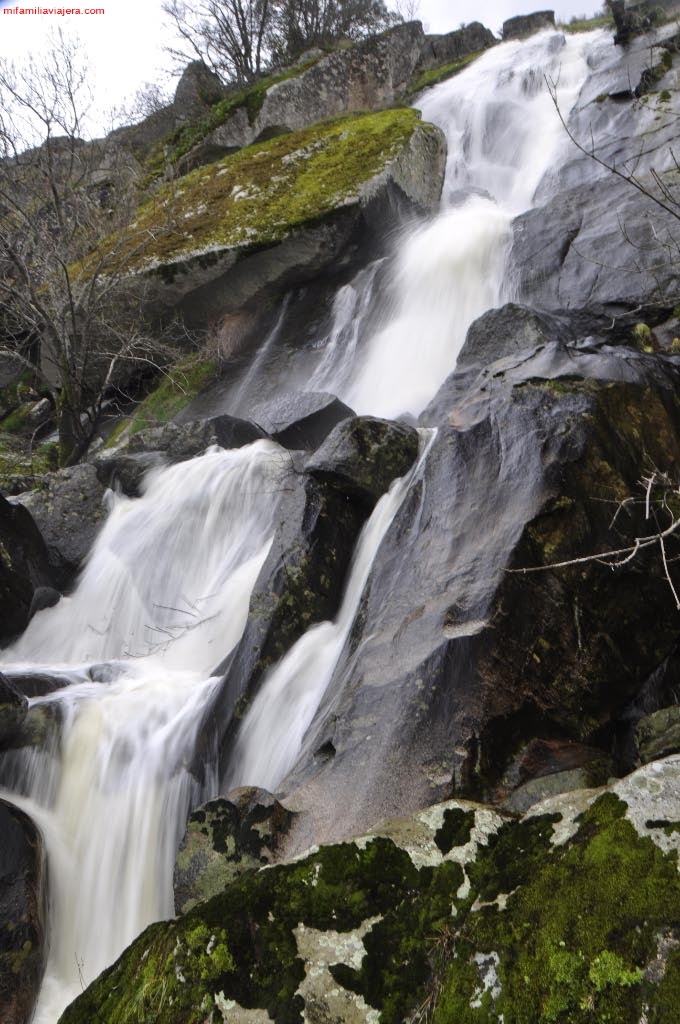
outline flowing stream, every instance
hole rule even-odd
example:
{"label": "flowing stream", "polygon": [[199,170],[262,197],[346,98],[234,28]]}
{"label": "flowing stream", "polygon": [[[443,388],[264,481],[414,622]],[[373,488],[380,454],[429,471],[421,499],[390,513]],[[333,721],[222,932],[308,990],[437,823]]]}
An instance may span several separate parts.
{"label": "flowing stream", "polygon": [[[148,473],[140,499],[111,495],[111,510],[73,595],[37,614],[23,636],[2,654],[3,672],[45,671],[65,686],[31,702],[31,714],[58,713],[60,742],[39,753],[5,754],[0,763],[0,782],[42,827],[50,854],[51,956],[34,1024],[55,1024],[64,1006],[151,921],[173,914],[172,873],[175,851],[191,807],[217,793],[216,763],[208,763],[198,779],[191,774],[197,731],[219,681],[210,674],[243,635],[252,588],[269,550],[276,525],[277,498],[289,471],[289,458],[277,445],[263,440],[237,451],[210,450],[198,459]],[[512,218],[530,206],[537,185],[569,146],[545,86],[545,74],[556,82],[561,111],[569,111],[588,72],[588,61],[606,41],[598,35],[565,37],[547,32],[527,42],[498,45],[457,77],[429,91],[420,103],[424,118],[442,126],[448,138],[449,156],[441,215],[405,236],[393,264],[369,266],[341,291],[306,386],[334,392],[360,413],[388,416],[420,413],[453,368],[470,322],[509,297],[507,256]],[[270,674],[248,714],[235,745],[229,782],[276,787],[295,764],[305,733],[331,679],[382,541],[426,456],[427,442],[417,466],[381,499],[361,535],[338,619],[311,627]],[[252,382],[267,359],[262,351],[245,379]],[[267,344],[274,345],[286,312],[285,306]]]}

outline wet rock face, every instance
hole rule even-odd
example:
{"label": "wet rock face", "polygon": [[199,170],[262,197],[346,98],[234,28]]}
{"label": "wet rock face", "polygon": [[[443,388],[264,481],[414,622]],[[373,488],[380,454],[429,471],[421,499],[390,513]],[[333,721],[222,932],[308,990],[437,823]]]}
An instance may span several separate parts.
{"label": "wet rock face", "polygon": [[[657,527],[646,519],[640,486],[640,452],[645,450],[652,466],[668,466],[672,480],[680,470],[680,423],[675,398],[677,371],[673,363],[623,347],[610,347],[592,338],[573,342],[549,341],[551,317],[541,318],[536,347],[523,350],[525,321],[513,307],[494,324],[508,354],[476,373],[473,366],[453,376],[423,416],[423,422],[439,424],[419,483],[415,484],[398,512],[371,574],[350,639],[305,742],[299,764],[281,788],[291,806],[307,809],[308,832],[298,823],[300,849],[316,834],[338,836],[405,808],[414,808],[454,793],[477,797],[493,795],[507,766],[529,740],[566,741],[599,749],[606,764],[614,749],[617,718],[675,646],[678,619],[658,551],[647,550],[615,571],[594,561],[555,568],[549,566],[611,549],[624,548]],[[338,791],[349,795],[331,821],[325,809]]]}
{"label": "wet rock face", "polygon": [[235,790],[200,807],[191,814],[177,857],[174,875],[175,906],[177,914],[186,913],[198,903],[208,899],[220,892],[238,876],[272,862],[276,850],[290,826],[292,815],[266,790],[248,787]]}
{"label": "wet rock face", "polygon": [[0,674],[0,747],[4,746],[20,729],[26,716],[28,708],[28,702],[26,698],[9,679]]}
{"label": "wet rock face", "polygon": [[680,882],[677,871],[680,759],[672,758],[649,766],[607,788],[575,792],[549,799],[520,819],[510,819],[482,805],[452,800],[403,819],[386,822],[371,834],[339,845],[322,847],[301,859],[241,876],[214,897],[177,920],[153,925],[64,1014],[60,1024],[86,1024],[96,1011],[112,1024],[123,1024],[132,997],[145,1015],[161,1024],[201,1024],[213,1008],[235,1024],[339,1020],[349,1022],[399,1024],[425,1005],[434,1024],[495,1024],[498,1020],[583,1023],[610,1018],[618,1024],[635,1024],[645,1017],[661,1024],[674,1024],[680,980]]}
{"label": "wet rock face", "polygon": [[0,495],[0,644],[5,644],[21,632],[28,623],[33,596],[37,588],[53,583],[53,575],[48,559],[48,552],[43,538],[30,513],[23,505],[10,503]]}
{"label": "wet rock face", "polygon": [[46,956],[45,931],[46,883],[43,844],[39,831],[25,814],[9,804],[0,801],[0,989],[2,993],[3,1019],[14,1024],[28,1024],[31,1018],[42,978]]}

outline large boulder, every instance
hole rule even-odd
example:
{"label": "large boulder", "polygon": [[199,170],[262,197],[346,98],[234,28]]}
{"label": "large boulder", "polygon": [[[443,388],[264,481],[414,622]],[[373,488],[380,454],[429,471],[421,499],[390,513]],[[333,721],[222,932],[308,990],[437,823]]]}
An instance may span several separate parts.
{"label": "large boulder", "polygon": [[62,585],[67,585],[73,578],[89,552],[106,515],[103,499],[106,487],[99,480],[95,465],[83,463],[78,465],[46,475],[38,489],[19,495],[16,500],[28,510],[38,526],[46,543],[54,573]]}
{"label": "large boulder", "polygon": [[224,98],[226,91],[217,74],[213,72],[199,59],[188,64],[181,76],[177,85],[172,105],[175,122],[179,124],[195,121],[206,116],[212,106]]}
{"label": "large boulder", "polygon": [[325,123],[286,135],[204,167],[159,191],[155,198],[139,210],[123,256],[127,271],[143,278],[149,313],[180,308],[188,322],[204,324],[318,274],[325,268],[353,261],[361,250],[381,248],[399,213],[434,210],[439,202],[445,163],[445,142],[439,130],[420,122],[417,112],[405,108]]}
{"label": "large boulder", "polygon": [[479,22],[476,21],[446,34],[426,35],[417,68],[418,72],[427,71],[456,61],[494,46],[498,41],[491,31]]}
{"label": "large boulder", "polygon": [[503,22],[502,37],[504,41],[512,39],[523,39],[539,31],[555,28],[555,16],[553,10],[543,10],[524,15],[515,16]]}
{"label": "large boulder", "polygon": [[45,854],[41,834],[31,820],[20,809],[0,800],[0,990],[2,1002],[2,1020],[12,1024],[30,1024],[43,973],[47,951],[46,940],[46,913],[47,903]]}
{"label": "large boulder", "polygon": [[60,1024],[87,1024],[98,1015],[112,1024],[122,1024],[133,1001],[142,1016],[162,1024],[202,1024],[212,1013],[237,1024],[271,1021],[294,1024],[301,1020],[399,1024],[426,1010],[433,1023],[495,1024],[498,1020],[589,1024],[594,1020],[675,1024],[680,973],[677,933],[680,893],[677,859],[680,843],[679,758],[648,766],[608,788],[580,791],[546,800],[520,819],[510,819],[478,804],[450,800],[410,817],[386,822],[369,834],[339,845],[317,847],[302,859],[243,875],[180,919],[153,925],[63,1013]]}
{"label": "large boulder", "polygon": [[322,392],[303,392],[282,396],[269,402],[253,407],[251,413],[253,420],[261,426],[273,440],[285,447],[294,450],[313,450],[319,447],[336,425],[354,415],[353,411],[334,395]]}
{"label": "large boulder", "polygon": [[53,580],[48,553],[44,540],[30,513],[23,505],[11,504],[0,494],[0,644],[6,643],[22,631],[28,625],[32,600],[36,589],[50,584]]}
{"label": "large boulder", "polygon": [[393,480],[406,474],[417,458],[419,447],[419,438],[415,427],[365,416],[346,420],[335,428],[306,464],[307,471],[313,476],[328,483],[345,494],[351,494],[372,509],[379,497],[386,492]]}

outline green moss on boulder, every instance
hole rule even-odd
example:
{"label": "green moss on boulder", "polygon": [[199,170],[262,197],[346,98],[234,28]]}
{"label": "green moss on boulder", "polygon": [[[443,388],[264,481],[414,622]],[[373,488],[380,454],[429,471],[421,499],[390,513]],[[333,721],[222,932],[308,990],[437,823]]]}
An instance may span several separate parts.
{"label": "green moss on boulder", "polygon": [[285,135],[245,149],[194,172],[160,190],[156,196],[139,210],[124,247],[123,257],[128,266],[137,269],[179,260],[200,251],[208,261],[212,252],[239,245],[264,245],[279,242],[292,227],[316,220],[340,206],[358,201],[362,186],[382,170],[407,144],[418,125],[419,113],[409,109],[397,109],[355,118],[344,118]]}

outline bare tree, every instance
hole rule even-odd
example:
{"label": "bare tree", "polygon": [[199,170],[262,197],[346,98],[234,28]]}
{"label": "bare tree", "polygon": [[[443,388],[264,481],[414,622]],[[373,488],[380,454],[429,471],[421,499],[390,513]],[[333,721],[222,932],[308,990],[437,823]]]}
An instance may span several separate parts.
{"label": "bare tree", "polygon": [[[224,82],[245,85],[252,83],[266,70],[288,64],[302,52],[313,47],[326,46],[342,38],[355,39],[378,32],[403,19],[405,14],[389,9],[383,0],[197,0],[193,5],[184,0],[163,0],[163,9],[173,23],[179,42],[168,50],[179,67],[196,58],[219,75]],[[420,0],[399,0],[405,11],[415,10]]]}
{"label": "bare tree", "polygon": [[273,11],[272,0],[198,0],[191,4],[183,0],[164,0],[162,8],[172,22],[179,38],[178,44],[167,50],[180,67],[197,58],[218,74],[223,81],[241,85],[251,83],[260,75],[268,63],[269,53],[267,44],[270,31]]}
{"label": "bare tree", "polygon": [[272,33],[272,50],[278,63],[284,64],[310,48],[327,46],[342,38],[357,39],[377,33],[402,20],[400,14],[390,10],[383,0],[279,0],[276,7]]}
{"label": "bare tree", "polygon": [[73,463],[88,445],[106,388],[115,380],[123,365],[149,360],[149,341],[142,327],[139,298],[135,299],[126,278],[122,254],[127,237],[116,229],[129,221],[138,200],[134,183],[134,161],[119,146],[102,141],[84,141],[82,136],[90,97],[86,73],[77,44],[58,33],[48,54],[19,67],[6,60],[0,60],[0,83],[4,104],[0,112],[0,351],[29,371],[33,382],[54,404],[63,464]]}

